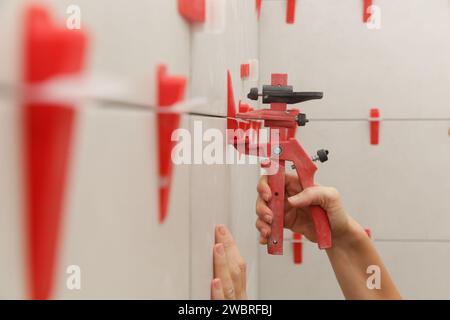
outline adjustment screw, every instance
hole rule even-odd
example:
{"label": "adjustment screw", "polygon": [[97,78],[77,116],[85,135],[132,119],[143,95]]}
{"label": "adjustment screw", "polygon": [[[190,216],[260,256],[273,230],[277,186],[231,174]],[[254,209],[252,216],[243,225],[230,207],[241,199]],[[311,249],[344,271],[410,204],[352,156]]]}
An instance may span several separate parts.
{"label": "adjustment screw", "polygon": [[328,156],[329,152],[330,151],[322,149],[317,151],[317,155],[316,155],[311,158],[313,162],[320,161],[322,163],[326,162],[328,160]]}
{"label": "adjustment screw", "polygon": [[280,155],[282,152],[282,148],[278,146],[273,149],[273,154],[276,155]]}
{"label": "adjustment screw", "polygon": [[259,97],[259,93],[258,88],[251,88],[250,93],[246,96],[251,100],[253,100],[257,101]]}
{"label": "adjustment screw", "polygon": [[300,113],[299,113],[296,118],[296,123],[297,121],[298,126],[305,126],[309,121],[306,116],[306,114]]}

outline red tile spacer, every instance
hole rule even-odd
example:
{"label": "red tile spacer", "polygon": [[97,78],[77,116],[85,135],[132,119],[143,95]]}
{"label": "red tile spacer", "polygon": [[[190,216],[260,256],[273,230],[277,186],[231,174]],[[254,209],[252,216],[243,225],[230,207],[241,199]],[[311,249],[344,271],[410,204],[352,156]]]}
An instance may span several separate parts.
{"label": "red tile spacer", "polygon": [[59,239],[63,205],[66,187],[66,182],[72,143],[72,138],[75,119],[75,110],[69,106],[43,105],[26,105],[23,115],[25,156],[26,155],[25,170],[27,177],[27,206],[28,240],[28,259],[31,284],[30,285],[30,299],[48,299],[52,292]]}
{"label": "red tile spacer", "polygon": [[205,4],[206,0],[178,0],[178,8],[179,14],[185,18],[189,23],[204,23],[206,19],[206,15]]}
{"label": "red tile spacer", "polygon": [[257,16],[259,20],[261,14],[262,0],[257,0],[255,1]]}
{"label": "red tile spacer", "polygon": [[[243,122],[239,124],[239,128],[245,131],[247,135],[250,139],[254,139],[252,142],[256,144],[259,140],[259,131],[261,127],[261,122],[257,121],[250,121],[248,122]],[[247,104],[243,103],[240,100],[239,105],[239,113],[245,113],[249,112],[254,111],[254,108]],[[254,136],[250,136],[250,132],[247,130],[251,130],[249,129],[253,129],[255,134],[257,135]]]}
{"label": "red tile spacer", "polygon": [[[250,134],[249,129],[255,126],[254,124],[253,126],[254,121],[250,121],[248,122],[243,122],[239,123],[238,128],[244,131],[245,135],[245,139],[249,139],[253,138]],[[253,109],[250,105],[243,103],[240,100],[238,109],[239,113],[246,113],[252,111],[253,111]],[[243,156],[240,152],[239,154],[239,159]],[[258,139],[258,137],[255,138]]]}
{"label": "red tile spacer", "polygon": [[164,65],[158,65],[156,74],[157,80],[157,105],[160,107],[169,107],[183,100],[184,100],[187,80],[184,76],[169,76],[167,73],[167,67]]}
{"label": "red tile spacer", "polygon": [[[162,223],[166,220],[169,205],[172,171],[172,167],[171,152],[176,142],[171,139],[173,131],[179,127],[180,119],[180,114],[175,114],[158,113],[157,119],[159,162],[159,179],[160,183],[159,188],[159,222]],[[168,107],[172,106],[178,102],[184,100],[187,80],[182,76],[168,76],[166,65],[159,65],[156,72],[157,92],[157,105],[160,107]]]}
{"label": "red tile spacer", "polygon": [[368,237],[372,239],[372,234],[371,229],[367,228],[366,227],[365,231],[368,236]]}
{"label": "red tile spacer", "polygon": [[[261,122],[256,121],[252,121],[250,124],[250,128],[254,130],[254,134],[252,137],[253,140],[252,140],[255,145],[258,146],[260,140],[260,136]],[[254,153],[255,156],[257,153],[257,149]]]}
{"label": "red tile spacer", "polygon": [[24,81],[29,84],[47,80],[56,75],[77,73],[81,70],[84,63],[83,57],[86,46],[86,34],[78,30],[70,30],[63,27],[59,28],[53,25],[49,15],[45,8],[37,6],[32,6],[27,8],[25,19],[26,28],[25,41],[25,48],[26,53],[25,58]]}
{"label": "red tile spacer", "polygon": [[236,117],[236,107],[234,98],[234,94],[232,80],[230,71],[228,71],[227,74],[227,117],[228,115],[227,124],[227,129],[232,130],[234,130],[238,128],[237,122],[235,119],[231,119]]}
{"label": "red tile spacer", "polygon": [[247,79],[250,75],[250,64],[248,63],[244,63],[246,64],[241,64],[240,71],[241,80],[242,79]]}
{"label": "red tile spacer", "polygon": [[370,111],[370,141],[371,145],[378,145],[379,143],[379,136],[380,118],[380,114],[379,109],[373,107]]}
{"label": "red tile spacer", "polygon": [[368,22],[370,17],[371,17],[371,14],[369,13],[369,9],[372,5],[373,4],[373,0],[363,0],[363,22],[366,23]]}
{"label": "red tile spacer", "polygon": [[302,235],[299,233],[293,233],[293,254],[294,264],[301,264],[302,262],[302,251],[303,247],[302,240]]}
{"label": "red tile spacer", "polygon": [[239,104],[239,113],[245,113],[253,110],[253,109],[250,105],[243,103],[240,101]]}
{"label": "red tile spacer", "polygon": [[[245,113],[253,110],[254,109],[250,107],[250,105],[243,103],[240,100],[239,104],[239,108],[238,109],[239,113]],[[249,129],[250,129],[251,125],[252,122],[242,122],[239,124],[239,128],[245,131]]]}
{"label": "red tile spacer", "polygon": [[[29,278],[29,295],[31,299],[48,299],[51,295],[55,274],[55,265],[57,257],[63,206],[66,189],[66,181],[72,147],[72,139],[76,115],[73,105],[42,103],[25,103],[22,116],[24,155],[24,169],[26,180],[27,259]],[[31,6],[26,8],[24,35],[24,82],[29,85],[39,83],[58,75],[79,73],[83,67],[87,41],[86,33],[76,30],[69,30],[63,27],[55,27],[46,9],[39,6]]]}
{"label": "red tile spacer", "polygon": [[287,6],[286,19],[286,23],[291,24],[292,24],[296,21],[295,20],[296,0],[287,0]]}

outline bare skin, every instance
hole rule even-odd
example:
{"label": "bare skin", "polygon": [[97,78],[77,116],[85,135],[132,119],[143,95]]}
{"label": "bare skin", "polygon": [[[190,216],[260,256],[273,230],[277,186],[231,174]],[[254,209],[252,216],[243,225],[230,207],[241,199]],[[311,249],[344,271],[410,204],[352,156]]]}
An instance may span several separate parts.
{"label": "bare skin", "polygon": [[213,251],[213,260],[214,278],[211,283],[211,300],[247,300],[246,285],[246,264],[238,249],[230,231],[223,225],[217,225],[215,232],[215,245]]}
{"label": "bare skin", "polygon": [[[377,252],[371,240],[361,226],[347,214],[343,206],[339,192],[332,187],[317,186],[303,190],[296,175],[286,175],[285,228],[302,234],[312,242],[316,242],[316,236],[314,226],[308,208],[312,205],[319,205],[327,212],[331,226],[333,247],[326,250],[328,256],[335,273],[337,280],[346,299],[402,299],[384,264]],[[260,244],[267,244],[270,234],[273,215],[268,205],[272,196],[266,175],[260,179],[257,187],[258,195],[256,203],[256,211],[257,217],[256,226],[260,233]],[[366,269],[370,266],[378,266],[381,272],[381,289],[369,289],[367,285],[368,274]]]}

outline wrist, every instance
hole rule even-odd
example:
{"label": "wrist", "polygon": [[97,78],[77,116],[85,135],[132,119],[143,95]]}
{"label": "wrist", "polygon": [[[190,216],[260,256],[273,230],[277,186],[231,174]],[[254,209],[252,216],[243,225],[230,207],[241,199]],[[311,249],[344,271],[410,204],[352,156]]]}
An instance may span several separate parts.
{"label": "wrist", "polygon": [[353,219],[349,217],[347,222],[347,226],[344,232],[342,232],[337,236],[333,238],[333,245],[331,249],[341,249],[348,250],[355,247],[363,241],[363,240],[368,238],[368,237],[364,229]]}

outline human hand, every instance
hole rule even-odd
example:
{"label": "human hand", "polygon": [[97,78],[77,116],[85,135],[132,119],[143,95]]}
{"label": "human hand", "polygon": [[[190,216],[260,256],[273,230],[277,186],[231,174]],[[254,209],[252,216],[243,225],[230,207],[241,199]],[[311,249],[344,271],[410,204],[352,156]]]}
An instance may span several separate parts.
{"label": "human hand", "polygon": [[[322,186],[316,186],[303,190],[297,176],[292,174],[286,174],[285,185],[285,212],[284,227],[294,232],[303,234],[306,238],[313,242],[317,242],[314,224],[308,208],[312,205],[319,205],[326,211],[329,219],[331,228],[333,241],[345,235],[350,229],[350,225],[351,219],[346,212],[342,204],[340,194],[335,188]],[[268,205],[272,195],[268,182],[267,176],[261,176],[257,187],[258,195],[256,203],[256,211],[257,217],[256,226],[260,233],[260,244],[267,244],[271,230],[271,224],[273,220],[273,214]]]}
{"label": "human hand", "polygon": [[213,250],[214,278],[211,283],[211,300],[243,300],[247,299],[246,286],[246,264],[238,249],[230,231],[223,225],[217,225],[215,232],[215,245]]}

